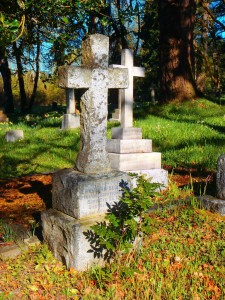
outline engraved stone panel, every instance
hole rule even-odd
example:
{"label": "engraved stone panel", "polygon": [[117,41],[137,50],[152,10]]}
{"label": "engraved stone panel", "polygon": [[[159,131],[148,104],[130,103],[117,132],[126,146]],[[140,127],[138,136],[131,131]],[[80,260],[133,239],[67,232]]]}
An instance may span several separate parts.
{"label": "engraved stone panel", "polygon": [[118,201],[121,194],[120,182],[124,181],[128,182],[128,175],[122,172],[114,171],[104,174],[82,174],[72,169],[64,169],[53,174],[52,207],[68,215],[79,219],[90,216],[107,212],[108,207],[107,204],[112,205],[113,203]]}

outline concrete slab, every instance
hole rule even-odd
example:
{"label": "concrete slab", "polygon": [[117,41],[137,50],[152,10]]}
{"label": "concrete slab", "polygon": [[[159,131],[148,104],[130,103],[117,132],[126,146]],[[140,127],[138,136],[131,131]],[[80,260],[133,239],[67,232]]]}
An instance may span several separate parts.
{"label": "concrete slab", "polygon": [[[135,173],[139,175],[139,176],[144,175],[146,179],[150,179],[152,183],[157,183],[161,184],[161,186],[160,190],[164,190],[164,189],[168,188],[168,171],[163,169],[152,169],[148,170],[135,170],[125,171],[128,173]],[[136,184],[136,180],[132,179],[131,180],[131,188],[135,188],[137,186]]]}
{"label": "concrete slab", "polygon": [[217,198],[210,195],[203,195],[205,196],[198,197],[204,209],[206,209],[212,212],[214,212],[218,213],[222,216],[225,216],[225,200],[222,200]]}
{"label": "concrete slab", "polygon": [[23,241],[19,241],[15,242],[10,245],[2,246],[0,248],[0,258],[3,259],[14,258],[21,254],[23,250],[24,251],[27,251],[29,246],[33,246],[41,244],[40,243],[39,239],[35,236],[31,236],[33,237],[28,238]]}
{"label": "concrete slab", "polygon": [[153,169],[161,169],[161,153],[157,152],[154,152],[150,153],[133,153],[125,154],[109,153],[109,157],[111,162],[111,165],[112,169],[122,171],[142,170]]}
{"label": "concrete slab", "polygon": [[148,153],[152,152],[152,140],[146,139],[124,140],[116,139],[112,139],[107,141],[107,151],[110,153],[135,153]]}
{"label": "concrete slab", "polygon": [[41,217],[43,226],[43,236],[45,241],[56,258],[61,261],[69,268],[74,268],[79,271],[83,271],[86,270],[95,264],[101,264],[102,260],[94,257],[93,253],[88,252],[91,248],[90,244],[83,233],[90,229],[90,226],[95,224],[104,220],[104,215],[100,215],[90,218],[78,220],[67,215],[54,209],[50,209],[41,213]]}
{"label": "concrete slab", "polygon": [[115,127],[113,128],[112,129],[112,139],[122,139],[126,140],[133,139],[142,139],[142,129],[140,128],[135,128],[131,127],[127,128],[119,127]]}

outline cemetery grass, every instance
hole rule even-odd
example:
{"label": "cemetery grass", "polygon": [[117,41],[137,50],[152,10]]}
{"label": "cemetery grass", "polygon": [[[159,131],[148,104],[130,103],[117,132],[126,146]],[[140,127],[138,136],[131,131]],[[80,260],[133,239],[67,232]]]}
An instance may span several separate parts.
{"label": "cemetery grass", "polygon": [[[151,221],[148,235],[144,237],[141,248],[128,254],[124,254],[116,257],[114,262],[108,263],[103,267],[94,267],[85,272],[78,272],[74,269],[67,270],[60,262],[56,260],[45,245],[35,246],[15,259],[0,260],[0,299],[55,299],[59,300],[68,299],[151,299],[155,300],[168,299],[188,299],[192,300],[211,299],[225,299],[225,218],[201,209],[188,190],[179,191],[179,196],[182,200],[188,196],[191,200],[188,204],[184,202],[171,210],[164,209],[150,213]],[[171,198],[171,190],[165,197]]]}
{"label": "cemetery grass", "polygon": [[[204,99],[200,99],[193,101],[188,101],[184,103],[172,103],[161,106],[153,106],[135,110],[135,117],[134,126],[142,128],[143,134],[143,138],[150,138],[153,142],[153,151],[158,151],[162,153],[162,163],[165,168],[168,166],[172,169],[181,168],[190,169],[194,169],[198,172],[210,172],[216,170],[216,163],[219,156],[224,153],[225,130],[225,105]],[[10,117],[10,122],[0,124],[0,178],[18,177],[24,175],[44,173],[49,173],[55,170],[69,167],[73,167],[79,147],[79,129],[64,131],[60,130],[62,118],[62,113],[56,112],[46,112],[44,113],[22,116],[15,115]],[[25,138],[22,140],[11,143],[7,143],[4,137],[6,132],[11,129],[23,129]],[[119,126],[119,123],[108,123],[108,138],[111,138],[111,128],[114,126]]]}
{"label": "cemetery grass", "polygon": [[[54,258],[45,245],[36,246],[31,248],[15,259],[0,260],[0,299],[124,299],[196,299],[225,299],[225,247],[224,236],[225,218],[201,209],[197,204],[193,195],[193,190],[187,189],[179,189],[171,183],[170,188],[161,198],[157,198],[154,202],[179,200],[181,204],[172,210],[163,209],[150,214],[151,222],[149,234],[144,238],[140,251],[132,252],[127,255],[122,255],[110,264],[106,264],[104,268],[94,267],[87,272],[78,272],[73,269],[66,270],[64,266]],[[185,102],[182,107],[174,103],[156,108],[152,107],[148,108],[148,116],[144,115],[135,121],[135,126],[143,128],[144,138],[152,138],[155,149],[163,152],[163,163],[175,168],[196,168],[199,172],[205,171],[215,171],[217,157],[224,152],[224,106],[202,99],[191,104]],[[0,124],[0,139],[2,151],[0,161],[0,173],[2,178],[13,177],[35,173],[49,172],[55,169],[73,166],[79,146],[79,130],[59,131],[61,116],[56,113],[11,119],[11,123]],[[8,129],[23,129],[25,133],[25,139],[14,143],[5,143],[4,134]],[[208,146],[213,153],[210,157],[207,153]],[[181,201],[186,198],[191,200],[187,203]],[[109,129],[113,126],[118,124],[109,124]]]}
{"label": "cemetery grass", "polygon": [[188,101],[181,103],[175,102],[160,106],[152,106],[137,110],[136,115],[135,127],[141,127],[143,132],[143,138],[149,138],[153,140],[153,145],[154,151],[158,151],[162,153],[162,161],[164,165],[168,165],[174,168],[179,168],[194,169],[201,173],[202,172],[215,171],[218,157],[222,154],[224,154],[225,136],[225,101],[221,101],[217,103],[204,99],[195,99],[197,100]]}

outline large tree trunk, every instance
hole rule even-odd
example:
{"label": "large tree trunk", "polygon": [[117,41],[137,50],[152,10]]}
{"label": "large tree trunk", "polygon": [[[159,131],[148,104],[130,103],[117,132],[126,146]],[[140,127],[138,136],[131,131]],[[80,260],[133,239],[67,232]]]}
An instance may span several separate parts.
{"label": "large tree trunk", "polygon": [[161,83],[160,81],[162,101],[170,101],[176,99],[180,101],[195,98],[198,94],[195,82],[193,77],[192,68],[194,67],[193,34],[193,30],[196,8],[196,4],[194,0],[184,0],[180,1],[172,0],[160,0],[159,5],[160,40],[160,55]]}
{"label": "large tree trunk", "polygon": [[[4,111],[6,114],[15,112],[14,111],[14,106],[12,90],[11,81],[11,72],[8,66],[8,62],[6,57],[2,54],[0,52],[0,72],[2,76],[3,80],[4,90],[4,102],[3,107],[4,105]],[[5,52],[4,50],[2,51],[0,51],[1,52]]]}
{"label": "large tree trunk", "polygon": [[17,47],[16,42],[13,42],[13,49],[16,60],[17,65],[18,77],[19,85],[20,89],[21,107],[21,112],[23,112],[23,113],[27,111],[27,98],[25,88],[23,73],[23,69],[21,57],[21,49]]}

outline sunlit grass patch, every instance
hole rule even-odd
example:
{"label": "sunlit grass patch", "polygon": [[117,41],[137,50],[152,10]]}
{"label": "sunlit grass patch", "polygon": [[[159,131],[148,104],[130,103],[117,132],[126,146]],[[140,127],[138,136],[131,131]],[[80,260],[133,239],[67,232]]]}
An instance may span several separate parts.
{"label": "sunlit grass patch", "polygon": [[[162,153],[162,165],[169,165],[173,167],[195,167],[200,171],[205,170],[216,171],[216,163],[219,155],[224,154],[225,134],[225,106],[203,99],[182,103],[171,103],[161,106],[155,106],[144,108],[144,114],[134,112],[136,118],[133,126],[142,128],[143,138],[152,139],[154,151],[158,151]],[[0,123],[0,144],[1,148],[0,157],[0,177],[4,178],[42,172],[46,172],[62,168],[74,166],[75,161],[79,147],[79,130],[60,131],[62,119],[62,113],[56,112],[44,112],[37,115],[33,114],[22,116],[15,115],[9,123]],[[24,129],[24,140],[19,141],[12,143],[7,143],[4,138],[6,131],[12,129]],[[119,122],[108,122],[107,138],[111,139],[111,131],[112,127],[119,126]]]}
{"label": "sunlit grass patch", "polygon": [[148,115],[144,118],[138,119],[135,122],[135,127],[141,127],[142,129],[144,138],[149,138],[153,140],[153,150],[162,152],[163,161],[166,165],[170,165],[174,167],[180,166],[189,167],[196,167],[201,170],[208,169],[215,170],[218,157],[224,153],[225,137],[225,107],[203,99],[192,102],[178,103],[173,103],[158,107],[151,108]]}

